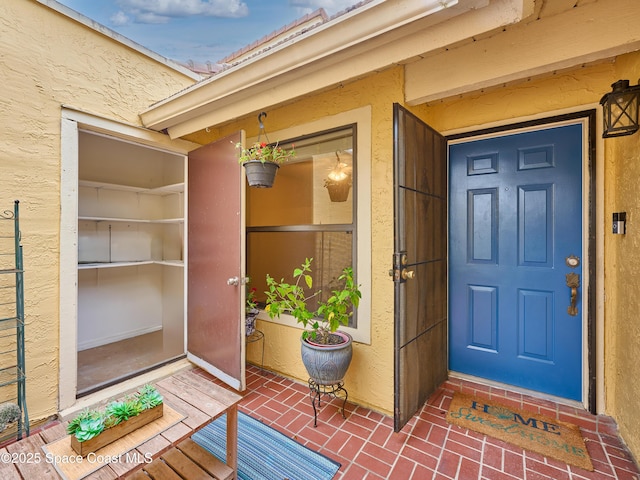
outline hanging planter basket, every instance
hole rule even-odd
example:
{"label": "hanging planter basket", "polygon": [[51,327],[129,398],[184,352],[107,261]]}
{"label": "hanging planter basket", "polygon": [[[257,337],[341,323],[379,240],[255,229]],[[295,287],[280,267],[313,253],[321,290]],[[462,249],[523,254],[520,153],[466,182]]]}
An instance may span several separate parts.
{"label": "hanging planter basket", "polygon": [[242,164],[244,168],[249,186],[263,188],[272,188],[279,165],[275,163],[267,161],[263,162],[259,160],[252,160]]}
{"label": "hanging planter basket", "polygon": [[348,200],[349,193],[351,186],[350,182],[344,182],[327,184],[326,188],[327,188],[330,198],[331,202],[344,202]]}

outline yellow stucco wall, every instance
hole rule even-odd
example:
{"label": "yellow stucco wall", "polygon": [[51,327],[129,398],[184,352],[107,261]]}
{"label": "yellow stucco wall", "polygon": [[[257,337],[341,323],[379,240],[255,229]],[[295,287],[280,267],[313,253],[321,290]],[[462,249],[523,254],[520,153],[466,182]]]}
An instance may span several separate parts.
{"label": "yellow stucco wall", "polygon": [[[640,204],[638,185],[640,177],[640,135],[636,133],[631,136],[607,139],[605,145],[606,162],[605,167],[605,221],[610,222],[613,212],[627,211],[627,232],[624,236],[612,235],[608,223],[605,232],[605,280],[606,298],[607,408],[618,424],[620,432],[636,459],[640,459],[640,420],[636,413],[640,396],[640,383],[636,380],[640,375],[640,322],[638,312],[640,308],[640,231],[639,212],[634,211]],[[627,79],[635,86],[640,75],[640,53],[619,57],[614,67],[615,79]]]}
{"label": "yellow stucco wall", "polygon": [[[357,252],[360,257],[370,255],[373,266],[371,300],[371,345],[354,344],[353,360],[345,379],[350,401],[387,414],[393,414],[393,283],[388,275],[393,249],[393,190],[392,103],[401,101],[403,80],[401,67],[378,73],[364,79],[321,94],[310,96],[291,105],[269,110],[265,125],[267,133],[311,122],[324,117],[370,105],[372,110],[371,181],[371,211],[376,213],[372,217],[371,252]],[[300,330],[259,320],[258,327],[265,332],[265,367],[305,382],[308,378],[300,358]],[[240,121],[207,132],[201,132],[188,138],[199,143],[206,143],[225,136],[241,128],[246,130],[248,137],[258,136],[258,124],[255,114]],[[260,362],[258,347],[249,345],[248,350],[248,359],[256,364]]]}
{"label": "yellow stucco wall", "polygon": [[57,413],[58,404],[59,348],[59,320],[60,180],[61,161],[60,142],[61,104],[67,105],[108,118],[139,125],[138,113],[154,103],[193,83],[191,79],[68,18],[34,1],[28,0],[3,0],[0,5],[0,67],[2,82],[2,93],[0,103],[0,129],[2,133],[2,147],[0,151],[0,209],[11,209],[13,200],[20,199],[25,275],[27,402],[31,420],[38,420]]}

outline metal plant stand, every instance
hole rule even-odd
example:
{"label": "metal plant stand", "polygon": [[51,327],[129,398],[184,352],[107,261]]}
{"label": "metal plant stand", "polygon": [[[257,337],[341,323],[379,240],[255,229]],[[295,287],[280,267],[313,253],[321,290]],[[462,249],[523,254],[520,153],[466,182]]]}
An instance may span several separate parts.
{"label": "metal plant stand", "polygon": [[310,390],[310,397],[314,412],[314,427],[317,427],[317,416],[318,410],[321,406],[321,399],[322,395],[328,395],[333,398],[343,398],[342,413],[343,418],[346,419],[345,410],[346,403],[348,398],[348,391],[343,387],[344,383],[340,382],[335,384],[327,385],[318,384],[310,378],[308,382]]}
{"label": "metal plant stand", "polygon": [[19,203],[16,199],[13,212],[8,209],[0,213],[0,340],[2,347],[0,360],[0,442],[13,438],[20,440],[24,434],[29,437],[29,420],[27,411],[24,336],[24,303],[23,266],[21,236],[19,225]]}

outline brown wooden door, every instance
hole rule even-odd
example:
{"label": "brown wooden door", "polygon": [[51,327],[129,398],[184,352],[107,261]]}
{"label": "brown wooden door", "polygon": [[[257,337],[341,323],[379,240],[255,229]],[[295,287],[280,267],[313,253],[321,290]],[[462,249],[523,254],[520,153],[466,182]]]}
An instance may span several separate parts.
{"label": "brown wooden door", "polygon": [[394,428],[398,432],[447,377],[447,200],[446,139],[409,112],[396,104],[394,110],[394,196],[395,230],[394,234],[395,334],[395,371]]}
{"label": "brown wooden door", "polygon": [[244,176],[237,161],[236,143],[244,141],[243,131],[199,148],[189,153],[188,170],[188,238],[187,263],[188,267],[187,312],[187,358],[199,366],[237,390],[245,390],[244,321],[245,236],[244,231]]}

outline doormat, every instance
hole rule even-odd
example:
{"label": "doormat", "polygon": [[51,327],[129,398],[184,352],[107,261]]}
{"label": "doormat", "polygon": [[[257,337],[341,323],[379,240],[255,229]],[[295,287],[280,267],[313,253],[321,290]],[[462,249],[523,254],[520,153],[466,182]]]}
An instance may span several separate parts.
{"label": "doormat", "polygon": [[491,401],[455,392],[446,417],[449,423],[493,437],[543,455],[589,471],[593,471],[593,467],[582,436],[578,426],[542,415],[532,413],[510,407]]}
{"label": "doormat", "polygon": [[[277,430],[246,414],[238,412],[238,445],[237,476],[238,480],[330,480],[334,478],[341,465],[333,460],[295,441]],[[226,415],[223,415],[191,436],[194,441],[224,462],[226,458]]]}

